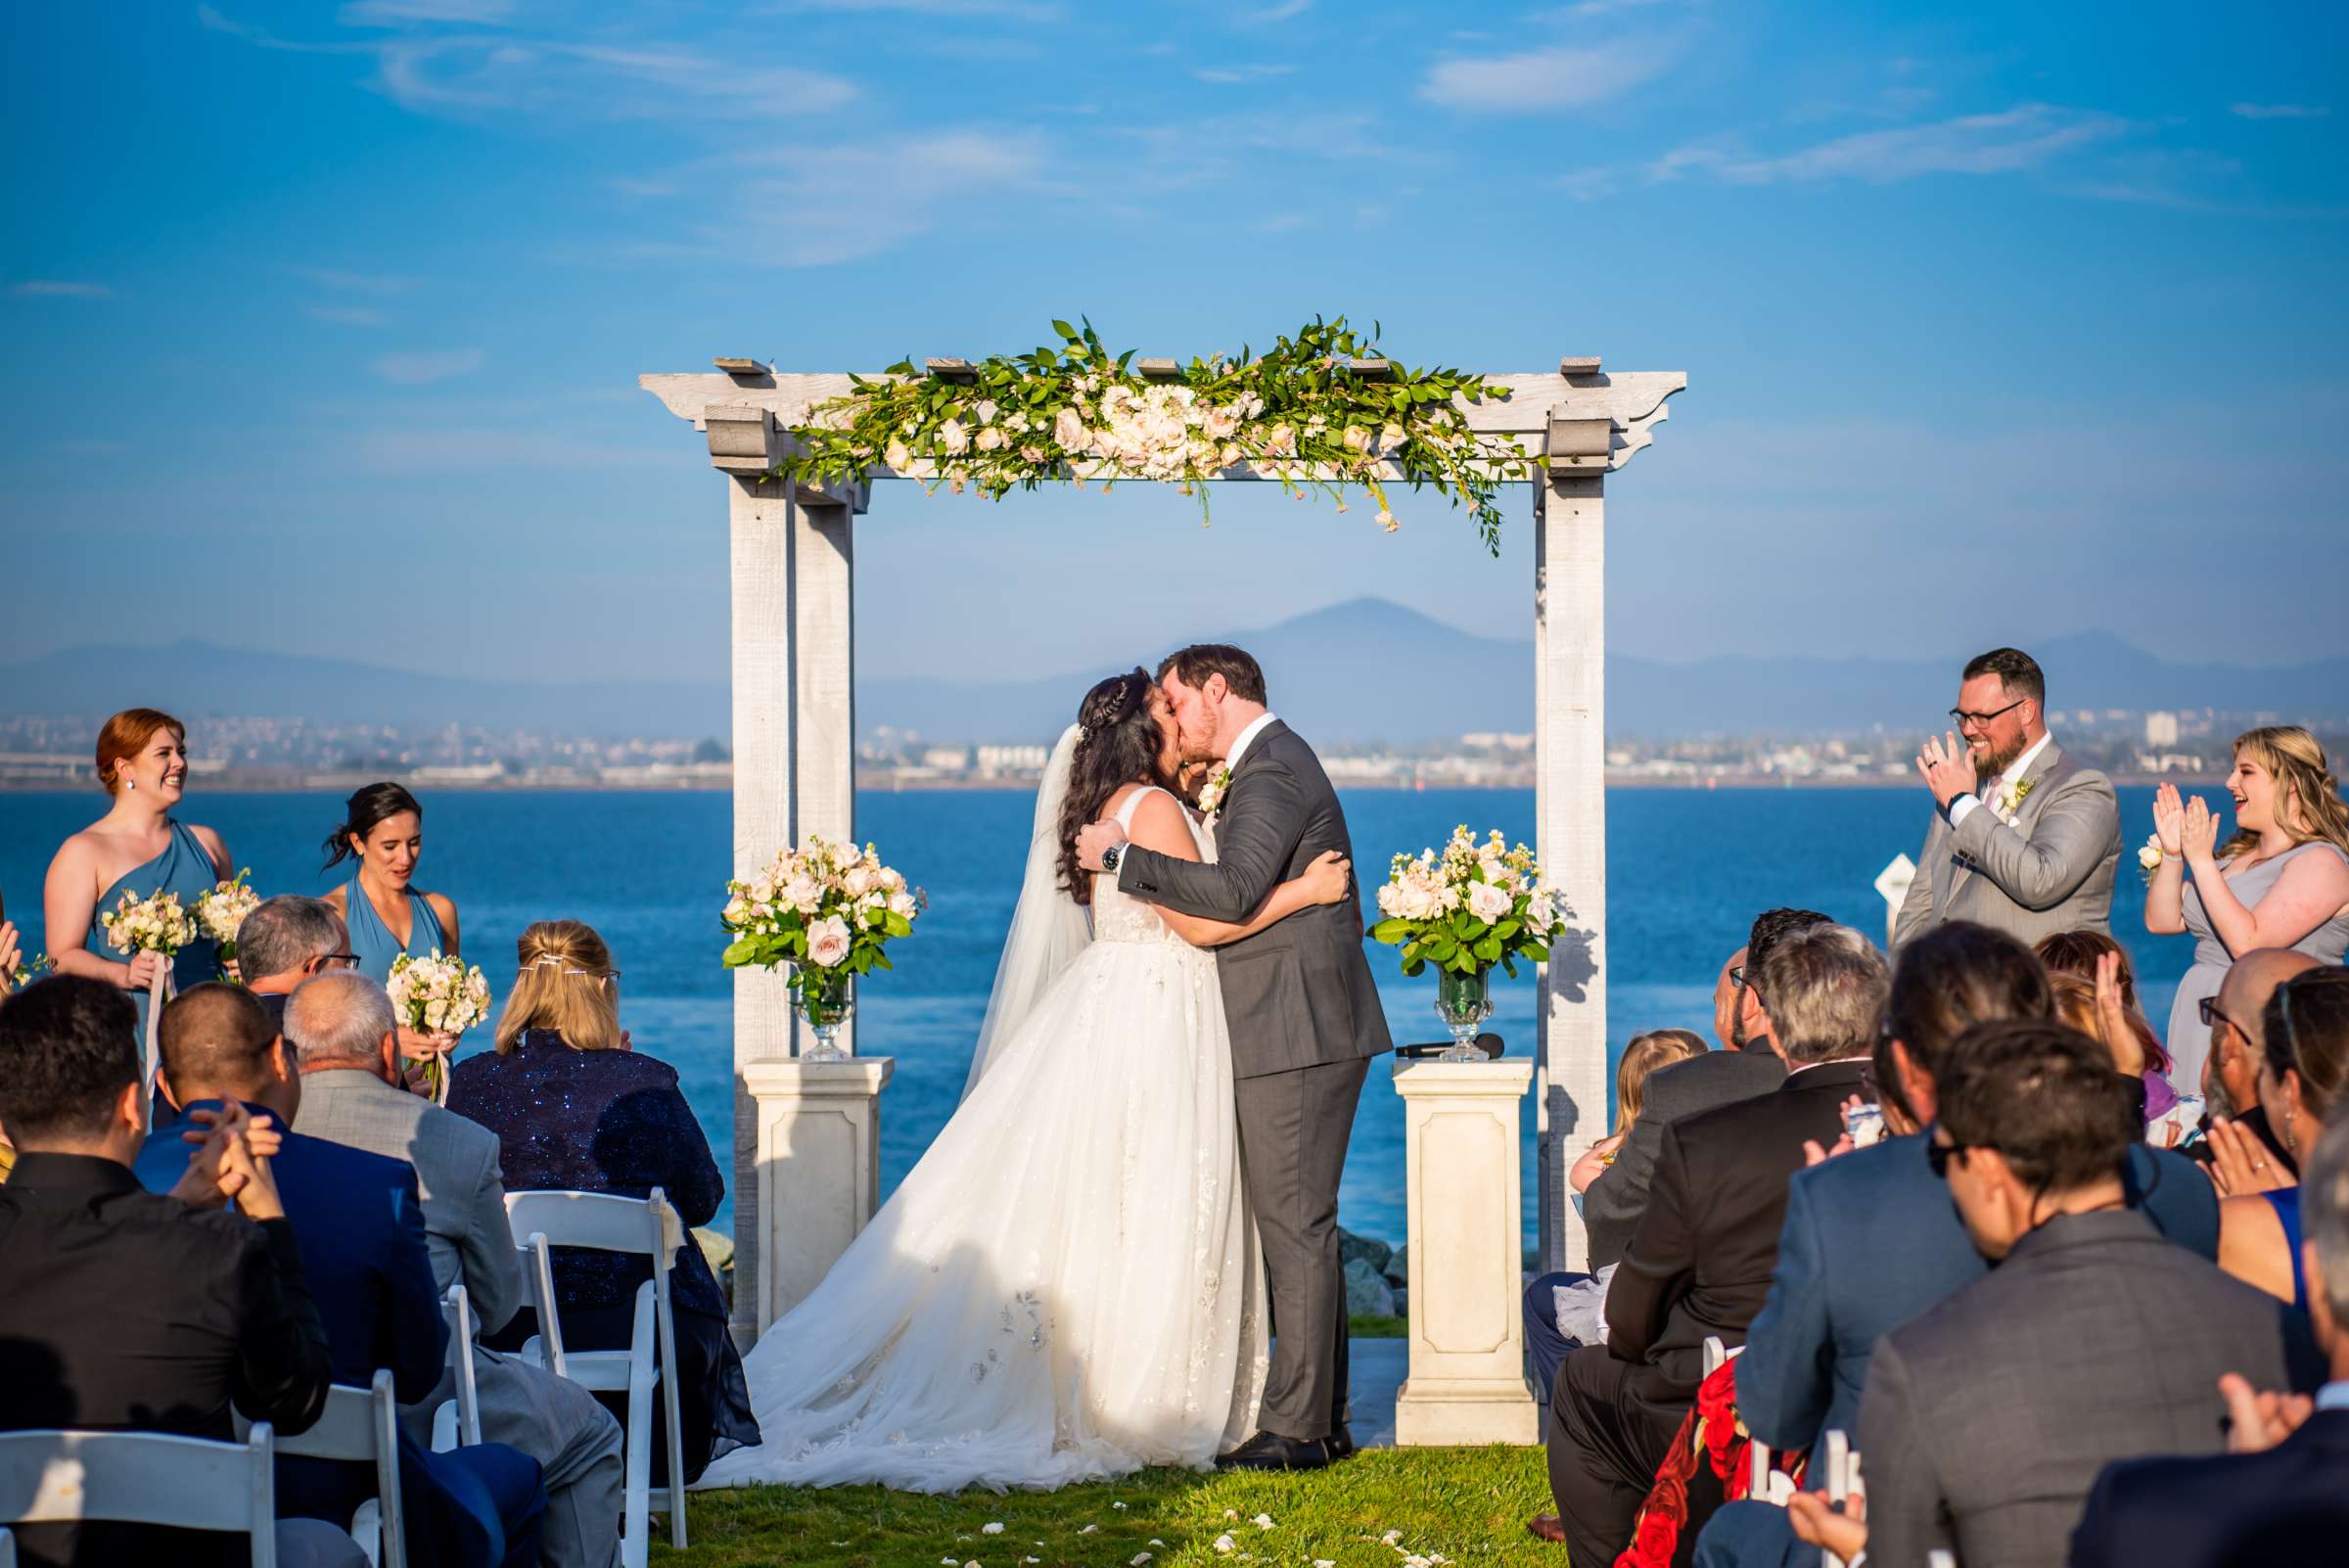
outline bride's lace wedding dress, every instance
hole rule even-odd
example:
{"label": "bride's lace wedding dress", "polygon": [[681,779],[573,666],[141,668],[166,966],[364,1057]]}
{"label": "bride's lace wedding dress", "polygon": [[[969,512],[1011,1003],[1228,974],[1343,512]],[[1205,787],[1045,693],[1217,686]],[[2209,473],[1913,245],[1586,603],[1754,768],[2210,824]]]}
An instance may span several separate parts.
{"label": "bride's lace wedding dress", "polygon": [[[744,1362],[763,1444],[734,1451],[711,1466],[702,1485],[879,1483],[913,1492],[1055,1487],[1159,1464],[1204,1467],[1251,1433],[1266,1361],[1262,1280],[1240,1182],[1226,1028],[1213,954],[1177,939],[1155,911],[1094,878],[1092,939],[1042,987],[1014,1028],[990,1045],[965,1100],[893,1196],[810,1296],[770,1327]],[[1117,814],[1128,826],[1141,790]]]}

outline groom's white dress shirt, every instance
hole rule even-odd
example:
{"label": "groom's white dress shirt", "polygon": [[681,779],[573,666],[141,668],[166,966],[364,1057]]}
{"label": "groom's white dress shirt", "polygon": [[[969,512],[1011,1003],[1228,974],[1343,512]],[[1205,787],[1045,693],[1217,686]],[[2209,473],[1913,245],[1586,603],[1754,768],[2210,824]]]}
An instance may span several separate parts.
{"label": "groom's white dress shirt", "polygon": [[1264,728],[1276,721],[1276,715],[1267,710],[1244,728],[1227,751],[1223,760],[1223,765],[1226,769],[1235,770],[1247,747]]}
{"label": "groom's white dress shirt", "polygon": [[1971,811],[1988,800],[1996,800],[2010,780],[2019,780],[2027,776],[2030,767],[2052,740],[2052,732],[2049,731],[2010,763],[1986,789],[1959,797],[1952,802],[1948,818],[1953,829],[1959,825]]}

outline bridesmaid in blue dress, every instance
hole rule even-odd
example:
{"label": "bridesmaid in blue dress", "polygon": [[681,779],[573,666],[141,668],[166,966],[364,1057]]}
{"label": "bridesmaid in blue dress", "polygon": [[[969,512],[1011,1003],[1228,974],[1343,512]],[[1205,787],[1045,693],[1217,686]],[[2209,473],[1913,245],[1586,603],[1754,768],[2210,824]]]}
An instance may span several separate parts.
{"label": "bridesmaid in blue dress", "polygon": [[[327,893],[323,899],[345,918],[357,970],[381,983],[388,981],[394,962],[402,953],[420,958],[437,950],[446,957],[458,954],[460,935],[457,906],[444,895],[417,890],[412,884],[422,846],[421,806],[409,791],[395,782],[382,782],[363,787],[348,798],[345,821],[324,841],[328,869],[348,858],[356,865],[350,881]],[[457,1036],[425,1034],[402,1027],[399,1032],[402,1053],[412,1061],[444,1054],[456,1044]]]}
{"label": "bridesmaid in blue dress", "polygon": [[[166,713],[135,708],[114,715],[101,730],[96,749],[97,777],[114,801],[105,817],[67,840],[49,865],[44,892],[45,938],[59,973],[80,975],[122,987],[133,994],[143,1032],[151,980],[166,962],[160,953],[140,952],[125,960],[107,945],[99,917],[128,893],[141,899],[162,891],[175,892],[186,908],[231,873],[232,863],[220,836],[210,828],[178,821],[172,812],[182,802],[189,769],[184,725]],[[178,991],[217,978],[217,945],[201,936],[170,960],[171,986]]]}

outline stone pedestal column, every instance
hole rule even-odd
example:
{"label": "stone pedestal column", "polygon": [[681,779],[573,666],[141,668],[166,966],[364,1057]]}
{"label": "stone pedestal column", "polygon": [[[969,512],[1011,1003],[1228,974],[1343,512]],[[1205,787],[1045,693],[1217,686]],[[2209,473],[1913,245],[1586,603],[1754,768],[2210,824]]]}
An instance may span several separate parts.
{"label": "stone pedestal column", "polygon": [[1533,1061],[1505,1058],[1485,1062],[1395,1061],[1392,1079],[1405,1105],[1409,1317],[1408,1373],[1397,1400],[1398,1446],[1446,1446],[1539,1442],[1538,1410],[1524,1368],[1519,1109],[1533,1080]]}
{"label": "stone pedestal column", "polygon": [[[756,1109],[757,1241],[752,1276],[738,1268],[735,1285],[737,1324],[755,1311],[753,1338],[808,1295],[879,1208],[879,1096],[894,1072],[894,1057],[883,1055],[833,1062],[807,1062],[795,1059],[746,1062],[737,1068]],[[738,1258],[749,1251],[737,1236]]]}

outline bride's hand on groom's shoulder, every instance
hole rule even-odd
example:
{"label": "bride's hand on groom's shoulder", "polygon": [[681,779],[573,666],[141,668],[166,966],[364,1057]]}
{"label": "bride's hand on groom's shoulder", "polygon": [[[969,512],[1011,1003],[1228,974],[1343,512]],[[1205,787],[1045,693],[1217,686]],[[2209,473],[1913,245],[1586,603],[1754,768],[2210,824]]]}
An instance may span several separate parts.
{"label": "bride's hand on groom's shoulder", "polygon": [[1082,869],[1088,871],[1101,871],[1103,853],[1112,846],[1126,841],[1128,835],[1115,821],[1098,821],[1082,826],[1077,837],[1078,861]]}
{"label": "bride's hand on groom's shoulder", "polygon": [[1311,901],[1317,904],[1338,903],[1347,897],[1351,887],[1351,861],[1337,850],[1323,851],[1305,870],[1301,878]]}

